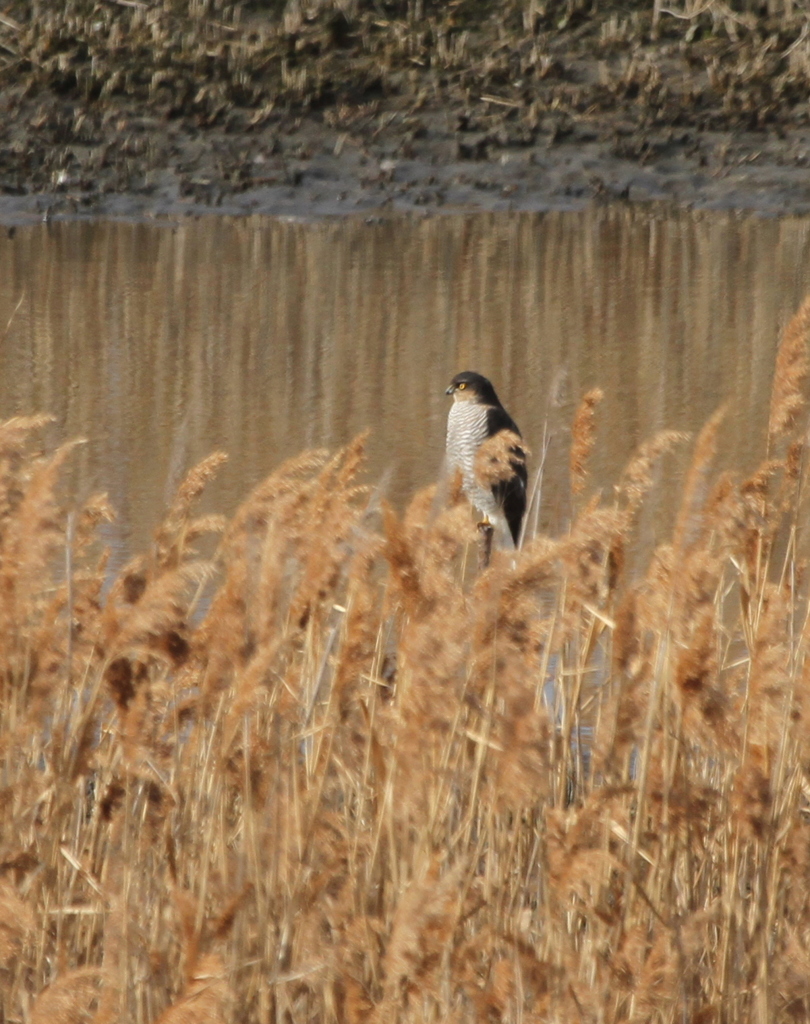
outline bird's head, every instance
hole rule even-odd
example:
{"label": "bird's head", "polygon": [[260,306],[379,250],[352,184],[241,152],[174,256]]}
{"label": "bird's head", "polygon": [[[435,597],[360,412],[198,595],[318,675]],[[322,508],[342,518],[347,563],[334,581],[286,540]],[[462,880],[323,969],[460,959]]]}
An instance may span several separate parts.
{"label": "bird's head", "polygon": [[489,405],[500,405],[493,386],[489,380],[480,374],[470,371],[465,371],[454,376],[446,392],[447,396],[452,394],[454,401],[469,401]]}

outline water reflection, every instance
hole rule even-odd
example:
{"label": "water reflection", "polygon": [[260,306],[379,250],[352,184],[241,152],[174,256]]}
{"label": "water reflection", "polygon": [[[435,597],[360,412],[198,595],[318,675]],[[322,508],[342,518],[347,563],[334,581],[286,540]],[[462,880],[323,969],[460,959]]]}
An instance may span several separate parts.
{"label": "water reflection", "polygon": [[[544,486],[544,525],[559,529],[568,515],[566,429],[579,395],[596,384],[605,389],[593,478],[608,486],[638,441],[661,427],[696,430],[724,397],[733,399],[723,459],[746,468],[760,455],[777,334],[810,285],[809,221],[744,219],[731,214],[650,215],[640,210],[603,208],[575,214],[485,215],[366,223],[356,219],[308,224],[210,218],[176,227],[117,223],[60,223],[24,229],[0,240],[0,416],[48,409],[59,417],[55,437],[84,436],[89,441],[74,458],[74,484],[83,492],[105,489],[120,512],[122,545],[131,550],[145,543],[180,473],[214,448],[227,449],[231,458],[208,502],[228,512],[275,463],[307,446],[335,446],[370,425],[372,478],[391,468],[389,491],[396,502],[435,477],[442,459],[447,380],[460,369],[474,368],[491,376],[536,453],[547,423],[553,437]],[[671,461],[645,527],[652,534],[664,528],[675,477]]]}

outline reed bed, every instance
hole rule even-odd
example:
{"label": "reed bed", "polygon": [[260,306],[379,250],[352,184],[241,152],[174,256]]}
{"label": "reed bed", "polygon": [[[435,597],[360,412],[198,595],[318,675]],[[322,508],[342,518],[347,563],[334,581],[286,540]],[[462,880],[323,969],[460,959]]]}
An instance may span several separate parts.
{"label": "reed bed", "polygon": [[[723,409],[693,441],[669,431],[641,446],[610,494],[591,493],[587,465],[598,440],[599,392],[588,393],[575,420],[570,463],[575,516],[563,536],[530,535],[516,558],[499,552],[486,572],[475,572],[475,523],[455,481],[417,493],[402,516],[362,481],[364,436],[335,454],[307,452],[283,464],[255,489],[229,521],[195,512],[200,496],[225,459],[216,453],[188,473],[147,551],[110,578],[97,532],[114,513],[103,495],[77,506],[62,494],[59,476],[74,449],[37,450],[47,416],[11,419],[0,427],[0,779],[0,1017],[29,1024],[99,1022],[682,1021],[793,1021],[810,1014],[810,826],[808,822],[808,590],[803,552],[805,411],[810,299],[786,329],[777,360],[762,463],[748,478],[712,470]],[[692,443],[674,531],[633,577],[625,568],[639,512],[666,451]],[[200,540],[219,535],[215,557],[199,555]]]}

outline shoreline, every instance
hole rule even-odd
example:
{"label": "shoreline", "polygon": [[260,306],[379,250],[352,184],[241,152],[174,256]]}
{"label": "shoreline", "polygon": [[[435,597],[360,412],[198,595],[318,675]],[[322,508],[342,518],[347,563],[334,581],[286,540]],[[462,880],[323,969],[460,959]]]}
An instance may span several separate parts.
{"label": "shoreline", "polygon": [[744,214],[783,217],[810,215],[810,174],[802,167],[786,167],[777,154],[778,147],[810,147],[810,133],[800,133],[767,146],[755,133],[731,140],[719,133],[701,137],[689,156],[683,144],[672,146],[666,160],[644,165],[612,156],[599,142],[566,143],[501,154],[498,159],[457,159],[445,138],[426,139],[421,152],[408,158],[387,154],[383,146],[374,151],[334,141],[327,133],[310,132],[310,145],[317,150],[303,158],[276,157],[262,165],[263,182],[234,188],[216,178],[199,176],[189,186],[173,167],[144,172],[144,183],[135,190],[103,190],[87,182],[65,180],[57,190],[0,195],[0,225],[14,227],[52,220],[118,219],[149,222],[215,215],[285,217],[306,220],[358,215],[380,217],[407,214],[579,211],[591,204],[653,205],[683,209],[738,211]]}

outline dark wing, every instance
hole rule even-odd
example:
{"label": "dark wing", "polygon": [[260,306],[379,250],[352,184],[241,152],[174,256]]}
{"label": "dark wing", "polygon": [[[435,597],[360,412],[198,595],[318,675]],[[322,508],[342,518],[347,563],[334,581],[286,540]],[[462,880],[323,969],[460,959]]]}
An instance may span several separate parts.
{"label": "dark wing", "polygon": [[[509,479],[497,482],[492,487],[492,492],[503,511],[515,545],[518,544],[522,520],[526,510],[527,481],[526,452],[520,445],[515,444],[509,448],[509,462],[514,474]],[[489,408],[487,417],[488,433],[490,437],[502,430],[508,430],[520,437],[520,432],[515,423],[501,406]]]}
{"label": "dark wing", "polygon": [[510,479],[498,483],[493,486],[492,490],[498,503],[502,508],[516,547],[519,540],[522,520],[526,509],[527,474],[524,449],[514,445],[510,450],[513,456],[509,461],[515,473]]}
{"label": "dark wing", "polygon": [[503,407],[499,406],[490,406],[487,411],[487,436],[491,437],[496,433],[502,430],[509,430],[520,436],[520,432],[517,426]]}

